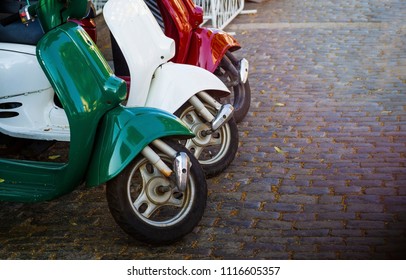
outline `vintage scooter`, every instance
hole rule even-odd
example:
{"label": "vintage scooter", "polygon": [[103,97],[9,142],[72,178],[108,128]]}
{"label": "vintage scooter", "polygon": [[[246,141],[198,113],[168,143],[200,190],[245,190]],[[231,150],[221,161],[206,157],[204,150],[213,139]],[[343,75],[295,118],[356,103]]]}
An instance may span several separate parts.
{"label": "vintage scooter", "polygon": [[[189,151],[175,141],[195,136],[177,117],[160,110],[146,107],[132,108],[121,106],[127,95],[125,82],[115,76],[98,49],[87,33],[75,23],[66,22],[68,17],[83,18],[88,10],[87,0],[40,0],[34,5],[26,5],[19,12],[24,24],[30,25],[33,19],[40,24],[45,34],[34,44],[5,43],[7,26],[2,27],[0,37],[0,137],[2,154],[0,158],[0,201],[34,202],[54,199],[70,192],[83,182],[89,187],[106,183],[108,205],[115,220],[126,233],[142,241],[152,243],[167,243],[181,238],[195,227],[203,215],[207,194],[205,176],[198,162]],[[58,151],[67,151],[67,159],[62,162],[55,162],[53,156],[42,160],[22,158],[32,141],[43,143],[43,139],[63,138],[64,134],[54,133],[55,138],[47,136],[58,125],[65,126],[64,117],[68,120],[67,142],[56,142],[70,145]],[[11,15],[0,21],[10,25],[16,17]],[[24,144],[20,149],[12,150],[22,140]],[[58,98],[58,103],[53,103],[54,91]],[[11,32],[18,32],[13,26]]]}
{"label": "vintage scooter", "polygon": [[[222,81],[213,74],[206,70],[196,66],[169,62],[175,55],[175,41],[165,36],[151,12],[146,5],[143,0],[109,0],[104,6],[103,15],[112,35],[112,42],[114,49],[118,50],[129,69],[130,90],[126,106],[142,106],[159,108],[177,115],[196,134],[195,138],[183,142],[199,161],[208,177],[217,175],[231,163],[235,156],[238,146],[238,129],[233,116],[233,107],[229,104],[221,104],[211,95],[220,96],[229,96],[229,91]],[[117,52],[113,52],[114,65],[116,65]]]}
{"label": "vintage scooter", "polygon": [[[241,122],[248,112],[250,107],[251,99],[251,91],[248,79],[248,73],[249,63],[245,58],[237,59],[233,53],[241,48],[237,40],[229,34],[221,30],[213,28],[201,27],[203,20],[203,11],[201,7],[195,5],[192,0],[144,0],[159,24],[167,36],[175,41],[175,55],[171,60],[172,62],[193,65],[201,67],[213,73],[222,80],[232,93],[222,100],[227,101],[231,100],[234,110],[233,116],[236,122]],[[119,75],[126,75],[127,71],[125,61],[115,58],[115,72]],[[215,97],[220,99],[220,96],[213,95]]]}

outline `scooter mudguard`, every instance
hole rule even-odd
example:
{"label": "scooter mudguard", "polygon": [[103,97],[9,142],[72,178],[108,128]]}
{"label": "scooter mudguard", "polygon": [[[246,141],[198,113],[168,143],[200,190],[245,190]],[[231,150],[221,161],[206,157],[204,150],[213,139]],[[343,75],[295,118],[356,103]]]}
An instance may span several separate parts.
{"label": "scooter mudguard", "polygon": [[155,107],[173,113],[183,105],[192,96],[201,91],[206,91],[211,94],[215,94],[220,97],[227,96],[230,92],[226,86],[212,73],[204,69],[191,65],[171,63],[166,63],[157,68],[152,81],[149,95],[145,106],[150,107]]}
{"label": "scooter mudguard", "polygon": [[65,163],[55,163],[4,159],[0,159],[0,200],[26,202],[31,202],[49,200],[70,192],[84,180],[87,169],[92,153],[98,124],[106,112],[116,107],[125,99],[126,89],[124,81],[114,76],[112,71],[95,45],[85,31],[74,23],[67,23],[56,28],[45,34],[37,44],[37,58],[48,79],[62,103],[70,124],[71,134],[69,152],[69,161]]}
{"label": "scooter mudguard", "polygon": [[164,137],[187,138],[191,138],[195,136],[180,120],[173,115],[158,109],[142,107],[132,108],[120,106],[108,112],[103,119],[99,131],[93,157],[89,167],[86,182],[88,186],[96,186],[106,182],[120,173],[141,151],[144,147],[154,140]]}
{"label": "scooter mudguard", "polygon": [[239,44],[232,36],[225,32],[218,29],[206,28],[198,28],[194,30],[190,43],[189,52],[186,62],[176,61],[173,62],[186,63],[191,65],[195,65],[203,68],[213,73],[216,69],[227,51],[229,50],[232,52],[241,48]]}

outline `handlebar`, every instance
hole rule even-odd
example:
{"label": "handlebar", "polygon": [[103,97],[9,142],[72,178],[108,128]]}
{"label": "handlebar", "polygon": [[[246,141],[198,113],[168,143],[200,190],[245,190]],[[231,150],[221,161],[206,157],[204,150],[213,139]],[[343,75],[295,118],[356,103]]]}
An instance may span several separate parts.
{"label": "handlebar", "polygon": [[13,14],[1,20],[0,19],[0,24],[4,26],[8,25],[19,20],[21,20],[23,24],[28,24],[37,15],[42,27],[45,32],[56,27],[66,22],[69,17],[80,19],[86,17],[89,13],[91,5],[91,1],[87,0],[72,0],[68,1],[66,0],[62,1],[50,0],[39,0],[38,2],[30,5],[27,5],[20,9],[19,13]]}
{"label": "handlebar", "polygon": [[37,4],[32,4],[34,5],[27,5],[21,8],[18,13],[11,14],[11,15],[5,18],[0,20],[0,24],[3,26],[6,26],[15,22],[20,21],[24,24],[28,24],[29,21],[33,20],[36,14],[36,10]]}

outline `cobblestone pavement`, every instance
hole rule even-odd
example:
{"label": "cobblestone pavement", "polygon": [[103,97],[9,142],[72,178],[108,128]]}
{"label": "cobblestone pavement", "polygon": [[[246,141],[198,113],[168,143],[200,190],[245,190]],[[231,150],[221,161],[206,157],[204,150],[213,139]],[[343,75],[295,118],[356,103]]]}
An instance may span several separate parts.
{"label": "cobblestone pavement", "polygon": [[152,247],[132,240],[117,227],[108,210],[103,188],[80,190],[52,202],[33,204],[0,203],[0,259],[397,259],[406,257],[406,24],[406,2],[402,0],[352,0],[344,1],[322,0],[269,0],[261,3],[246,3],[246,9],[258,9],[256,14],[239,16],[225,29],[233,32],[243,47],[238,54],[247,57],[251,64],[252,108],[245,120],[239,124],[240,138],[239,152],[234,162],[222,175],[208,181],[209,193],[207,209],[199,226],[182,240],[170,246]]}

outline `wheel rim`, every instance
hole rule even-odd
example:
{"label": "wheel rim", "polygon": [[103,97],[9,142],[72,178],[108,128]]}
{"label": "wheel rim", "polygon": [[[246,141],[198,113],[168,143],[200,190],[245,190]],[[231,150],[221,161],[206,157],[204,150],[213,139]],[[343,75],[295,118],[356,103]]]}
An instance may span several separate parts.
{"label": "wheel rim", "polygon": [[[205,134],[205,131],[209,131],[209,126],[196,112],[193,106],[190,106],[183,111],[180,118],[194,133],[196,135],[194,138],[186,140],[183,144],[198,160],[200,164],[205,165],[213,164],[222,160],[229,150],[231,143],[231,132],[228,122],[211,134]],[[215,111],[212,107],[205,105],[210,112],[215,115]]]}
{"label": "wheel rim", "polygon": [[[184,192],[178,191],[174,182],[167,178],[156,168],[144,158],[135,164],[127,182],[127,190],[128,198],[136,215],[145,222],[155,227],[167,227],[179,223],[190,212],[195,196],[195,182],[192,173],[189,177],[188,186]],[[160,155],[162,160],[171,167],[171,161],[166,156]]]}

